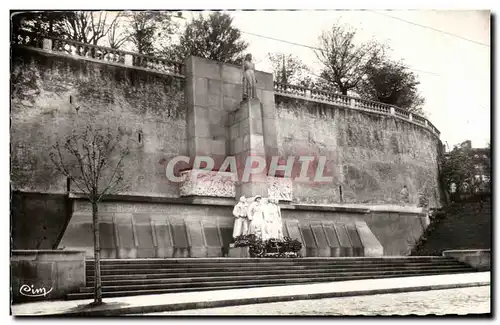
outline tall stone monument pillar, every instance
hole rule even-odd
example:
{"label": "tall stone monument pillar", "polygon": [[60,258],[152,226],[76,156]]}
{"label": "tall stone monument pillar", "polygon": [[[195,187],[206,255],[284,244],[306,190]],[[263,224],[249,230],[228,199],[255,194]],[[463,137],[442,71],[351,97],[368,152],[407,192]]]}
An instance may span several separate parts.
{"label": "tall stone monument pillar", "polygon": [[236,157],[236,161],[238,172],[238,181],[236,184],[236,197],[243,195],[249,197],[259,195],[264,197],[268,197],[267,184],[267,159],[264,141],[263,122],[263,108],[258,98],[252,98],[242,102],[237,110],[230,113],[229,121],[230,155]]}
{"label": "tall stone monument pillar", "polygon": [[[255,71],[256,87],[256,98],[252,98],[242,101],[243,87],[243,72],[240,66],[231,65],[191,56],[185,60],[186,81],[185,94],[185,100],[187,111],[187,137],[191,164],[196,156],[208,156],[214,159],[215,163],[213,169],[218,169],[227,156],[235,156],[237,162],[238,176],[235,184],[237,192],[231,195],[238,197],[242,195],[249,196],[259,195],[267,197],[267,167],[261,172],[249,175],[248,181],[242,180],[247,157],[255,157],[255,165],[264,160],[268,166],[272,155],[277,155],[276,114],[272,74],[259,71]],[[216,177],[230,177],[218,172]],[[195,169],[188,173],[199,173]]]}

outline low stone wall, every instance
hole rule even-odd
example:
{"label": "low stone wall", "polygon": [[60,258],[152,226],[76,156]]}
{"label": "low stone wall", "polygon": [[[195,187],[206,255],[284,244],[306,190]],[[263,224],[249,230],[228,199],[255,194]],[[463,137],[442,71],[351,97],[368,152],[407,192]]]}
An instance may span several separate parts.
{"label": "low stone wall", "polygon": [[85,287],[85,253],[81,251],[51,250],[13,250],[11,257],[11,295],[13,303],[22,302],[32,302],[57,299],[63,299],[69,293],[75,292],[81,287]]}
{"label": "low stone wall", "polygon": [[71,202],[68,198],[67,194],[41,193],[12,192],[11,199],[11,227],[12,249],[52,249],[56,248],[68,222],[71,217]]}
{"label": "low stone wall", "polygon": [[447,257],[451,257],[456,259],[478,269],[484,271],[490,270],[491,260],[491,249],[480,249],[478,250],[446,250],[442,252],[443,256]]}

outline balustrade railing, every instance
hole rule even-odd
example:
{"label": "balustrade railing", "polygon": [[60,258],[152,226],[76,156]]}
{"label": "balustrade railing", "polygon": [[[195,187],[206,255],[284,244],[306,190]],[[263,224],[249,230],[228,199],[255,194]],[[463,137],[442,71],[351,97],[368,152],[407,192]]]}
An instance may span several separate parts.
{"label": "balustrade railing", "polygon": [[43,37],[35,33],[27,32],[23,32],[16,34],[12,34],[11,43],[13,44],[29,46],[38,47],[42,47],[43,43]]}
{"label": "balustrade railing", "polygon": [[52,50],[65,53],[70,55],[91,58],[108,62],[125,63],[125,53],[121,51],[115,49],[88,44],[66,39],[52,39]]}
{"label": "balustrade railing", "polygon": [[350,97],[339,94],[324,91],[318,90],[310,90],[311,96],[313,99],[326,101],[341,105],[346,106],[350,105]]}
{"label": "balustrade railing", "polygon": [[403,109],[396,107],[394,107],[395,115],[401,117],[405,119],[409,119],[410,117],[410,113],[407,111]]}
{"label": "balustrade railing", "polygon": [[440,131],[428,120],[427,119],[428,127],[430,128],[438,135],[440,135]]}
{"label": "balustrade railing", "polygon": [[136,67],[145,68],[164,73],[172,74],[178,77],[184,77],[183,72],[183,64],[165,59],[131,52],[114,49],[106,47],[78,42],[73,40],[56,38],[44,38],[33,33],[23,32],[16,35],[12,38],[12,43],[15,44],[35,47],[62,53],[69,55],[95,59],[111,63],[118,63]]}
{"label": "balustrade railing", "polygon": [[274,90],[283,94],[289,94],[306,97],[307,95],[307,88],[300,86],[293,85],[276,82],[274,82]]}
{"label": "balustrade railing", "polygon": [[183,64],[160,58],[133,53],[128,53],[133,56],[133,64],[134,66],[146,68],[168,73],[179,75],[183,75]]}
{"label": "balustrade railing", "polygon": [[391,106],[382,103],[376,102],[369,100],[358,98],[354,99],[353,97],[354,105],[356,107],[361,108],[367,110],[388,114],[391,114]]}
{"label": "balustrade railing", "polygon": [[414,114],[412,114],[412,119],[415,123],[425,126],[427,125],[426,120],[426,119],[418,115]]}
{"label": "balustrade railing", "polygon": [[399,118],[410,121],[427,128],[431,129],[433,133],[439,136],[440,132],[426,119],[418,115],[413,114],[406,110],[398,107],[382,103],[360,98],[356,98],[326,91],[311,89],[299,86],[285,84],[277,82],[274,82],[274,89],[276,93],[284,95],[293,95],[318,101],[324,101],[341,106],[345,106],[357,109],[396,116]]}

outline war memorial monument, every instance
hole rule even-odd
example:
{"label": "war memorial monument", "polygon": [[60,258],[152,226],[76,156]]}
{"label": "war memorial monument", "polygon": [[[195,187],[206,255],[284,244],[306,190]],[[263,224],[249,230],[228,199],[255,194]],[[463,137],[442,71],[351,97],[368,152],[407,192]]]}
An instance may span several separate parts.
{"label": "war memorial monument", "polygon": [[[12,46],[11,146],[12,150],[12,246],[19,270],[30,268],[31,250],[38,250],[38,260],[44,256],[33,279],[40,286],[48,280],[54,288],[54,298],[73,294],[81,298],[91,296],[93,245],[91,206],[82,193],[52,167],[48,152],[60,135],[61,126],[90,114],[103,117],[110,112],[119,117],[136,143],[123,163],[124,173],[130,180],[128,190],[106,196],[99,204],[100,243],[104,274],[113,276],[112,263],[138,263],[150,272],[178,263],[238,263],[233,259],[247,256],[233,244],[237,236],[253,234],[262,239],[289,237],[302,243],[299,257],[292,260],[321,264],[333,257],[364,257],[367,265],[382,256],[405,257],[428,225],[428,210],[442,205],[438,175],[438,160],[442,149],[438,131],[429,120],[396,107],[372,101],[275,82],[272,75],[255,69],[249,54],[242,67],[190,56],[182,63],[60,39],[36,39],[20,35]],[[247,265],[279,265],[290,259],[246,259],[238,261]],[[135,285],[116,280],[115,291],[120,292]],[[165,290],[190,289],[180,281],[176,287],[157,287]],[[417,206],[421,196],[426,196],[428,207]],[[13,283],[13,291],[19,291],[20,283]],[[146,283],[136,290],[150,290]],[[279,278],[279,266],[274,272]],[[214,286],[224,286],[214,280]]]}

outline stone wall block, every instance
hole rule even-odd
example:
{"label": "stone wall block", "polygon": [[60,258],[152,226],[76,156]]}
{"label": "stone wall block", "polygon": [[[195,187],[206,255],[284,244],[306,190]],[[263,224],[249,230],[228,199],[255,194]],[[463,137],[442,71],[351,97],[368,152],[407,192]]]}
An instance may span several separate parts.
{"label": "stone wall block", "polygon": [[194,82],[194,96],[193,105],[197,106],[201,106],[205,107],[208,106],[208,80],[207,78],[195,77]]}
{"label": "stone wall block", "polygon": [[257,82],[256,86],[258,89],[267,90],[273,91],[274,87],[273,76],[271,73],[268,73],[260,71],[256,71],[255,75],[256,73]]}
{"label": "stone wall block", "polygon": [[240,67],[224,64],[223,64],[221,69],[222,69],[221,73],[222,79],[224,82],[236,84],[242,84],[242,71]]}
{"label": "stone wall block", "polygon": [[231,97],[223,96],[223,109],[226,111],[231,112],[229,111],[234,111],[237,109],[240,102],[241,101],[233,97]]}

